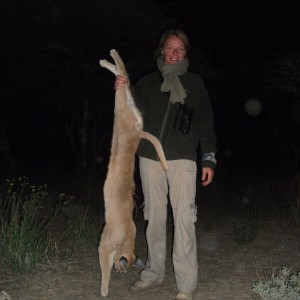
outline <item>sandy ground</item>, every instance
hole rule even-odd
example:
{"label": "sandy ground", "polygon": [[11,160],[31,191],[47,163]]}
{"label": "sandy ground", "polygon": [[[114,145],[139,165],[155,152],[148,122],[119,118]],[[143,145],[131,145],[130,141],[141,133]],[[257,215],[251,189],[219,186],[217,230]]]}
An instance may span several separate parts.
{"label": "sandy ground", "polygon": [[[199,277],[194,299],[214,300],[212,299],[233,300],[260,299],[251,290],[251,286],[257,279],[257,272],[270,275],[272,267],[285,266],[289,267],[298,264],[293,271],[300,270],[300,230],[296,227],[290,214],[281,214],[277,216],[269,216],[265,221],[255,240],[248,245],[238,246],[233,238],[232,227],[232,215],[221,210],[203,207],[198,210],[198,220],[196,224],[197,231],[198,251]],[[88,246],[82,243],[76,243],[76,252],[71,262],[59,266],[39,268],[29,275],[13,274],[6,270],[0,270],[0,291],[5,290],[13,300],[72,299],[100,299],[100,271],[98,261],[97,246]],[[145,300],[156,299],[173,299],[176,293],[175,279],[171,259],[171,234],[168,240],[169,253],[166,265],[166,272],[165,285],[160,288],[141,293],[133,293],[128,290],[129,285],[139,279],[140,268],[132,267],[125,273],[119,274],[112,270],[109,294],[105,299],[140,299]],[[142,214],[139,210],[135,218],[137,226],[136,253],[142,260],[146,259],[147,251],[144,233],[144,223]],[[168,224],[168,232],[172,232],[171,220]]]}

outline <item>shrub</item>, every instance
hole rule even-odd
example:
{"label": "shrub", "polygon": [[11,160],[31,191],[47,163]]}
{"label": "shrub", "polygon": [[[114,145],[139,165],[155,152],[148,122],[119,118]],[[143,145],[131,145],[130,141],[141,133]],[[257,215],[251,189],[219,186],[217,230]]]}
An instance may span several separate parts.
{"label": "shrub", "polygon": [[260,217],[255,206],[249,211],[249,213],[239,217],[236,217],[233,230],[233,234],[235,242],[239,245],[242,245],[250,243],[255,240],[262,223],[262,219]]}
{"label": "shrub", "polygon": [[236,215],[235,220],[233,226],[233,237],[235,241],[238,245],[242,245],[250,243],[254,241],[267,215],[270,210],[270,205],[272,201],[273,194],[273,190],[267,187],[261,187],[249,184],[241,187],[240,195],[238,196],[242,199],[239,206],[239,210]]}
{"label": "shrub", "polygon": [[260,299],[269,300],[300,300],[300,272],[298,272],[291,274],[289,270],[283,266],[278,270],[277,274],[272,273],[271,278],[259,278],[257,282],[252,285],[252,291],[257,294],[262,298]]}
{"label": "shrub", "polygon": [[89,207],[85,208],[83,212],[78,212],[76,213],[74,218],[68,220],[68,227],[71,232],[77,241],[82,241],[91,245],[97,245],[99,241],[100,237],[101,227],[100,217],[98,218],[91,214]]}
{"label": "shrub", "polygon": [[69,247],[71,248],[66,247],[62,248],[60,245],[61,239],[65,233],[64,231],[58,238],[51,238],[45,259],[45,263],[42,267],[47,270],[49,268],[53,270],[58,269],[67,270],[71,269],[72,265],[73,265],[74,261],[73,257],[75,252],[75,246]]}
{"label": "shrub", "polygon": [[41,219],[37,218],[37,213],[38,209],[43,203],[48,194],[46,185],[37,187],[33,186],[29,186],[27,177],[22,177],[17,180],[7,180],[7,191],[4,196],[0,200],[0,240],[1,244],[0,253],[0,260],[1,264],[10,268],[16,271],[31,271],[36,265],[44,257],[49,245],[50,238],[46,230],[46,223]]}
{"label": "shrub", "polygon": [[[60,199],[58,205],[52,209],[49,207],[47,185],[37,186],[30,186],[27,177],[21,177],[18,179],[7,179],[7,191],[0,195],[0,264],[15,271],[24,272],[28,272],[32,270],[44,260],[50,262],[50,260],[62,260],[70,259],[74,251],[67,249],[61,252],[58,248],[59,238],[52,238],[47,230],[48,225],[55,216],[62,205]],[[47,215],[41,213],[42,210],[46,205]]]}

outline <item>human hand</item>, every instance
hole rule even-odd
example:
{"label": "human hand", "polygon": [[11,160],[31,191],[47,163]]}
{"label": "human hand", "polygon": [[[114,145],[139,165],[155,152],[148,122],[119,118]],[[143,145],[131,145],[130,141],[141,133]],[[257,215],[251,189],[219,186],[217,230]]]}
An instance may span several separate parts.
{"label": "human hand", "polygon": [[119,75],[117,75],[114,83],[114,89],[116,90],[121,88],[125,86],[130,84],[129,79],[126,77]]}
{"label": "human hand", "polygon": [[212,182],[214,174],[214,169],[207,167],[202,167],[202,185],[205,186],[209,185]]}

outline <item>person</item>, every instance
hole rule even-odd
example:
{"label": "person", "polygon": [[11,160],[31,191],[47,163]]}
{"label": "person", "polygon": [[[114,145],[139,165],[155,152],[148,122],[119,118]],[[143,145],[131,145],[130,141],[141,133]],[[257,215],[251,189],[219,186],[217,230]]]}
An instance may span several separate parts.
{"label": "person", "polygon": [[[169,199],[173,215],[174,233],[172,257],[176,281],[177,291],[175,299],[192,299],[197,283],[198,270],[195,225],[197,218],[197,207],[195,203],[197,174],[197,167],[196,163],[199,143],[201,152],[202,185],[207,186],[212,182],[216,163],[216,138],[214,130],[214,118],[209,96],[203,80],[200,75],[188,71],[189,62],[187,56],[189,45],[189,39],[184,31],[177,29],[169,29],[163,33],[155,53],[158,70],[146,75],[137,82],[132,89],[135,101],[142,114],[144,121],[144,130],[149,132],[158,137],[161,143],[168,162],[168,171],[164,172],[153,147],[147,140],[141,140],[138,150],[140,174],[144,199],[144,219],[148,221],[146,232],[148,251],[146,266],[141,273],[140,280],[130,285],[130,290],[136,292],[158,287],[164,285],[165,267],[167,249],[166,242],[167,235],[166,228],[168,199]],[[126,85],[130,85],[129,80],[121,76],[117,76],[115,82],[115,90]]]}

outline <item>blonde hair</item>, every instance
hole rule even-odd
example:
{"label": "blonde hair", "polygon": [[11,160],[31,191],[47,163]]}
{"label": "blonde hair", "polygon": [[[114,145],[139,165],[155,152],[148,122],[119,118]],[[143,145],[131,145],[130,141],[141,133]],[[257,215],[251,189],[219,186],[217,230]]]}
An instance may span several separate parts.
{"label": "blonde hair", "polygon": [[158,45],[155,52],[154,56],[155,60],[161,55],[161,51],[167,39],[172,36],[176,36],[177,37],[183,42],[186,49],[187,51],[189,47],[189,40],[185,32],[179,29],[168,29],[163,33],[161,37]]}

